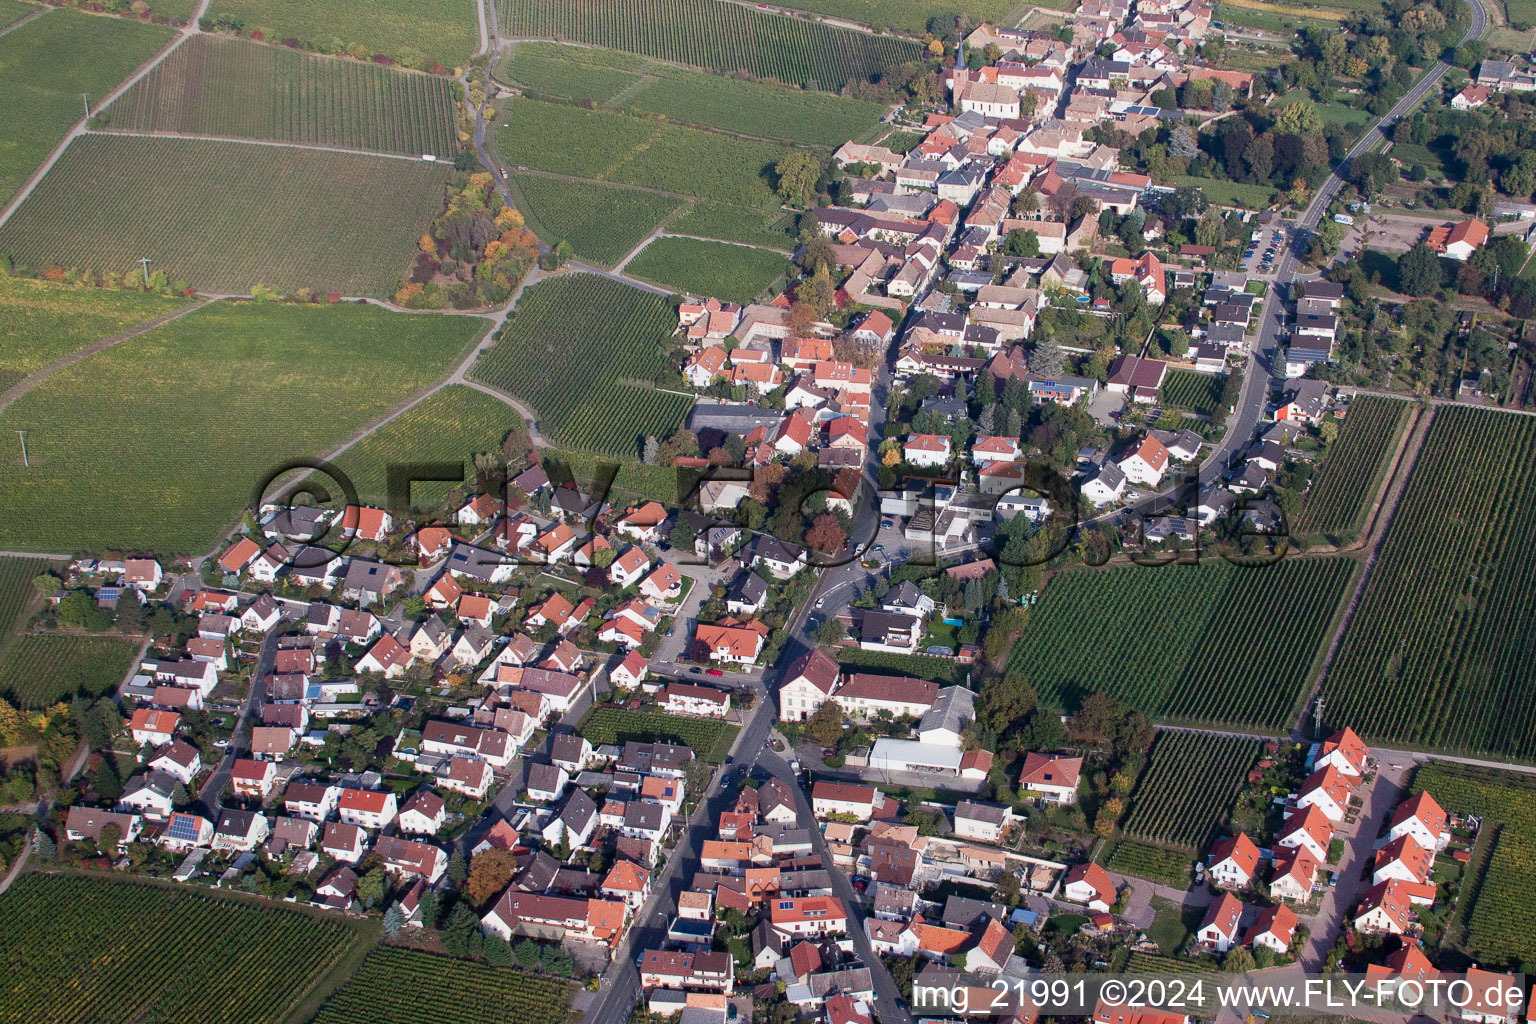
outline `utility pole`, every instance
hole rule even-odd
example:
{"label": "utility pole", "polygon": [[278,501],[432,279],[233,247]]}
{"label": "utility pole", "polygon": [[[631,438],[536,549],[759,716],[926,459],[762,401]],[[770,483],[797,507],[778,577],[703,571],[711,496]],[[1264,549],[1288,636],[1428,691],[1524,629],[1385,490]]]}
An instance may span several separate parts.
{"label": "utility pole", "polygon": [[152,261],[148,258],[142,258],[136,262],[140,262],[143,268],[144,282],[147,289],[149,282],[147,267],[148,263]]}
{"label": "utility pole", "polygon": [[88,122],[90,120],[91,114],[88,95],[89,94],[83,93],[81,95],[85,110],[85,117]]}
{"label": "utility pole", "polygon": [[17,430],[20,441],[24,464],[24,467],[29,468],[30,464],[25,442],[26,430]]}

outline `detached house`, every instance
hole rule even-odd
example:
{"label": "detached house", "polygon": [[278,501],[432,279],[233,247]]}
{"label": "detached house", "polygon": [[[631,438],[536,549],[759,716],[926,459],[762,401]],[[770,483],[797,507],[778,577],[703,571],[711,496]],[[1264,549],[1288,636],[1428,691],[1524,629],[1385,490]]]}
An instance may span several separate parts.
{"label": "detached house", "polygon": [[1211,878],[1214,885],[1233,888],[1244,888],[1254,880],[1260,859],[1259,849],[1246,834],[1240,832],[1236,837],[1224,838],[1213,845],[1209,857]]}
{"label": "detached house", "polygon": [[1082,759],[1061,757],[1028,752],[1020,777],[1019,785],[1029,796],[1064,805],[1076,803]]}
{"label": "detached house", "polygon": [[780,721],[804,721],[834,692],[840,671],[837,663],[817,648],[813,648],[791,665],[785,676],[786,680],[779,690]]}
{"label": "detached house", "polygon": [[1237,943],[1242,912],[1242,905],[1231,893],[1223,893],[1217,901],[1211,904],[1197,932],[1197,940],[1210,947],[1219,954],[1223,954]]}
{"label": "detached house", "polygon": [[1282,848],[1306,849],[1317,861],[1326,861],[1333,832],[1333,823],[1317,805],[1290,812],[1284,820],[1278,834],[1277,845]]}
{"label": "detached house", "polygon": [[1062,890],[1062,899],[1083,904],[1093,911],[1108,913],[1116,899],[1116,891],[1108,872],[1098,864],[1090,862],[1072,867],[1066,876]]}
{"label": "detached house", "polygon": [[1328,819],[1336,824],[1344,819],[1353,787],[1353,780],[1331,766],[1314,771],[1302,784],[1296,806],[1299,810],[1312,806],[1318,807]]}
{"label": "detached house", "polygon": [[1423,848],[1431,852],[1440,848],[1447,819],[1446,813],[1428,792],[1421,792],[1399,805],[1390,821],[1387,836],[1390,841],[1409,835]]}
{"label": "detached house", "polygon": [[394,793],[348,788],[343,788],[340,793],[337,808],[339,817],[342,822],[370,829],[382,829],[396,818],[397,802]]}
{"label": "detached house", "polygon": [[1243,935],[1243,944],[1255,949],[1267,947],[1277,954],[1285,954],[1288,950],[1298,924],[1297,915],[1288,907],[1282,904],[1265,909],[1254,924]]}
{"label": "detached house", "polygon": [[769,628],[757,619],[743,622],[727,617],[714,624],[699,624],[696,628],[696,642],[707,651],[709,660],[713,661],[754,666],[766,643]]}

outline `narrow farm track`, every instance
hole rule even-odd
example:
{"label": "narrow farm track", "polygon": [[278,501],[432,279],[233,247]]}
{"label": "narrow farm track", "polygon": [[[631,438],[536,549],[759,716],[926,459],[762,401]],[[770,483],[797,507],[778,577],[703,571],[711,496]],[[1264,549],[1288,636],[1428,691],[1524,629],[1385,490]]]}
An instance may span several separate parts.
{"label": "narrow farm track", "polygon": [[1420,417],[1402,450],[1396,469],[1371,528],[1367,545],[1369,551],[1346,606],[1332,635],[1312,687],[1300,710],[1296,731],[1304,733],[1310,712],[1321,691],[1368,583],[1380,552],[1384,537],[1426,438],[1433,415],[1432,410]]}
{"label": "narrow farm track", "polygon": [[93,344],[64,356],[29,374],[10,388],[0,393],[0,412],[48,378],[76,363],[131,339],[203,308],[213,301],[212,297],[203,296],[196,302],[134,326]]}
{"label": "narrow farm track", "polygon": [[50,7],[41,7],[0,28],[0,37],[38,18],[55,8]]}
{"label": "narrow farm track", "polygon": [[268,140],[178,132],[150,132],[87,128],[79,134],[144,138],[159,138],[217,142],[287,149],[302,149],[341,154],[399,160],[415,163],[422,162],[419,156],[415,156],[311,143]]}
{"label": "narrow farm track", "polygon": [[[200,21],[212,0],[200,0],[197,9],[175,37],[153,57],[112,90],[98,100],[97,110],[107,106],[147,75],[190,37],[201,33]],[[4,225],[49,172],[76,138],[88,131],[88,120],[82,117],[66,135],[10,201],[0,212],[0,227]]]}

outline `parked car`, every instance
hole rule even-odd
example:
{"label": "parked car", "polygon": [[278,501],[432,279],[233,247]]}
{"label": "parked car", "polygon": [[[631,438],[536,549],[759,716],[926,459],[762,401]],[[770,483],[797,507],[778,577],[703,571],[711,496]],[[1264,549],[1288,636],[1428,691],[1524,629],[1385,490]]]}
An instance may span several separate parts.
{"label": "parked car", "polygon": [[725,675],[721,669],[711,668],[705,671],[707,675],[719,677]]}

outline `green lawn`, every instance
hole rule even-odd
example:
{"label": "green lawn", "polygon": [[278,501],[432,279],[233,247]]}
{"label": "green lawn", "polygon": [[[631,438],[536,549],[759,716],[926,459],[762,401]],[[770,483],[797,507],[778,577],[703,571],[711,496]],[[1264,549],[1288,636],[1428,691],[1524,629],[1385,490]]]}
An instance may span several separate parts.
{"label": "green lawn", "polygon": [[112,548],[201,554],[211,547],[273,470],[295,459],[314,456],[348,439],[372,419],[422,389],[449,367],[485,329],[479,318],[397,314],[354,304],[311,306],[219,302],[77,364],[46,380],[0,414],[0,433],[27,428],[32,467],[8,459],[0,468],[0,548],[59,551]]}
{"label": "green lawn", "polygon": [[[437,392],[390,421],[335,460],[336,466],[350,476],[364,502],[384,506],[388,500],[386,472],[393,465],[459,463],[469,486],[473,484],[473,456],[481,452],[499,452],[508,432],[527,433],[521,417],[507,403],[473,388],[455,385]],[[411,508],[435,510],[450,492],[463,484],[438,481],[414,484],[407,503]],[[400,507],[402,503],[389,502],[391,507]]]}
{"label": "green lawn", "polygon": [[339,53],[355,51],[365,57],[382,54],[414,67],[437,61],[449,69],[462,64],[479,48],[479,35],[474,0],[331,0],[323,5],[303,0],[213,0],[205,17],[216,20],[226,16],[242,23],[245,31],[261,30],[268,40],[295,38],[310,48]]}
{"label": "green lawn", "polygon": [[680,199],[622,186],[573,181],[539,175],[514,173],[510,178],[517,207],[524,215],[528,227],[550,246],[566,240],[579,258],[610,268],[642,242],[659,224],[685,204]]}
{"label": "green lawn", "polygon": [[84,113],[83,92],[93,105],[173,37],[168,27],[124,19],[93,16],[68,9],[56,10],[0,36],[0,82],[7,96],[7,115],[0,129],[0,197],[9,200]]}
{"label": "green lawn", "polygon": [[637,278],[690,293],[697,297],[713,297],[744,304],[753,301],[785,273],[789,263],[784,254],[727,243],[702,241],[688,238],[664,237],[652,242],[624,267],[627,273]]}
{"label": "green lawn", "polygon": [[299,288],[381,297],[392,294],[411,265],[420,236],[441,206],[443,186],[452,169],[440,163],[195,139],[151,138],[90,134],[75,139],[51,171],[0,231],[0,248],[25,266],[63,265],[116,273],[133,272],[141,255],[153,261],[150,268],[205,291],[248,295],[257,283],[289,292]]}
{"label": "green lawn", "polygon": [[0,276],[0,390],[57,358],[112,336],[128,327],[182,307],[188,300],[139,292],[70,287],[49,282]]}
{"label": "green lawn", "polygon": [[1224,206],[1233,206],[1256,210],[1262,210],[1271,204],[1275,190],[1267,185],[1249,184],[1220,179],[1204,178],[1184,175],[1171,177],[1166,183],[1176,187],[1199,187],[1211,203]]}
{"label": "green lawn", "polygon": [[1157,943],[1160,951],[1164,956],[1174,956],[1180,953],[1189,939],[1198,929],[1204,913],[1204,907],[1185,907],[1162,897],[1155,896],[1150,900],[1154,914],[1154,922],[1147,930],[1148,938]]}

